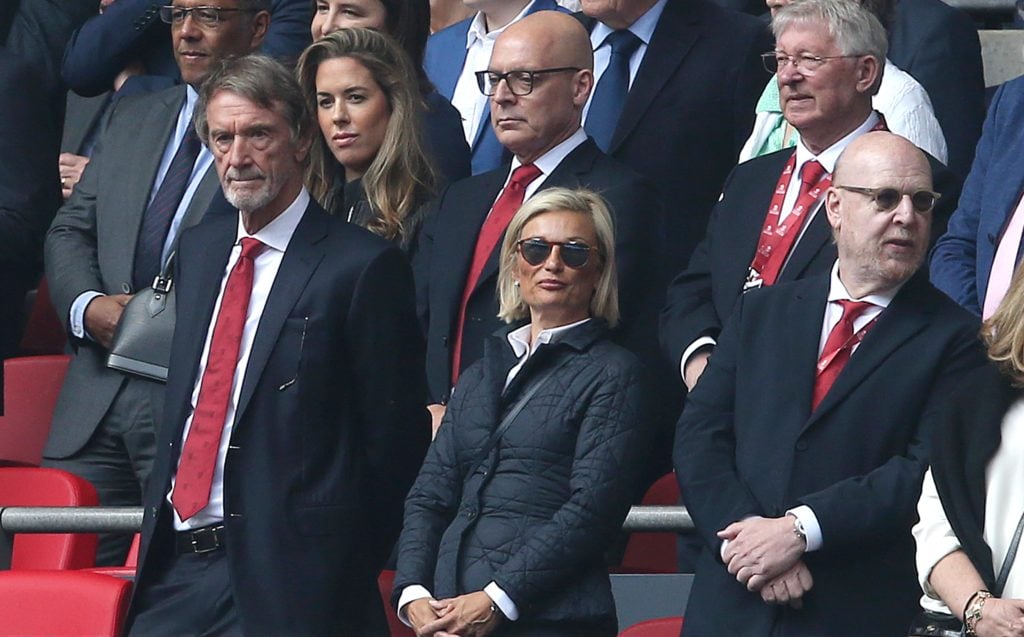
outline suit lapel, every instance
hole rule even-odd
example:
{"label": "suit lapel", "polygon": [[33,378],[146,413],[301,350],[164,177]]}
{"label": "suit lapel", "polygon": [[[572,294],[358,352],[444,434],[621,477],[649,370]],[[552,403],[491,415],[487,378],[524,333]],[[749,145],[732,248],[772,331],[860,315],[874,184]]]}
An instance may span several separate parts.
{"label": "suit lapel", "polygon": [[[727,193],[738,198],[738,202],[728,202],[728,210],[733,217],[714,227],[721,233],[714,238],[726,246],[725,250],[715,250],[715,254],[727,255],[728,258],[716,262],[716,267],[720,264],[723,274],[722,279],[737,296],[741,291],[755,253],[775,186],[791,151],[774,154],[762,159],[752,160],[760,162],[755,173],[739,176],[745,182],[742,187],[738,184],[735,189],[726,188]],[[722,229],[728,231],[721,234]]]}
{"label": "suit lapel", "polygon": [[215,196],[221,187],[215,166],[211,164],[206,173],[202,178],[186,210],[181,223],[182,230],[198,223],[203,217]]}
{"label": "suit lapel", "polygon": [[700,22],[701,7],[693,0],[669,0],[660,17],[638,72],[628,94],[624,107],[611,142],[609,154],[613,154],[637,125],[646,111],[654,102],[658,94],[681,64],[701,33]]}
{"label": "suit lapel", "polygon": [[797,403],[805,416],[810,413],[821,328],[829,286],[829,278],[822,276],[807,280],[798,286],[794,299],[788,310],[789,316],[788,325],[782,326],[783,332],[779,335],[785,344],[784,352],[792,365],[788,381],[792,388],[793,401]]}
{"label": "suit lapel", "polygon": [[818,254],[827,249],[833,244],[831,229],[828,223],[824,207],[824,198],[817,205],[816,210],[809,223],[803,235],[799,237],[787,262],[780,273],[778,281],[780,282],[798,279]]}
{"label": "suit lapel", "polygon": [[904,286],[886,309],[880,314],[876,324],[867,334],[861,344],[854,352],[832,386],[808,421],[805,429],[811,426],[833,407],[843,400],[872,373],[879,368],[892,352],[928,325],[933,308],[919,292],[926,283],[922,274],[918,274]]}
{"label": "suit lapel", "polygon": [[288,245],[272,287],[255,335],[241,390],[235,418],[236,423],[242,422],[246,408],[250,401],[287,317],[304,290],[310,278],[324,256],[322,248],[317,245],[327,234],[327,217],[312,201],[307,208]]}
{"label": "suit lapel", "polygon": [[122,206],[125,212],[121,217],[124,221],[123,233],[124,240],[116,242],[112,246],[116,252],[110,255],[109,263],[123,264],[124,272],[116,278],[131,282],[138,235],[161,160],[168,141],[176,125],[178,113],[185,98],[185,89],[183,85],[176,90],[168,91],[164,100],[151,110],[140,124],[140,136],[148,137],[149,143],[133,145],[133,151],[124,157],[125,167],[131,170],[132,179],[126,181],[124,196],[118,198],[117,205]]}

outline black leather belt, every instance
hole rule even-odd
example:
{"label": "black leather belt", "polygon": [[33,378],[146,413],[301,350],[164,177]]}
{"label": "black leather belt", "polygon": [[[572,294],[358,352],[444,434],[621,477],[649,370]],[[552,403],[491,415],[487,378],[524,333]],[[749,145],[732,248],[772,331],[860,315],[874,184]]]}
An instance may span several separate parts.
{"label": "black leather belt", "polygon": [[188,531],[176,532],[176,553],[181,554],[194,553],[201,554],[219,550],[225,547],[225,527],[222,523]]}

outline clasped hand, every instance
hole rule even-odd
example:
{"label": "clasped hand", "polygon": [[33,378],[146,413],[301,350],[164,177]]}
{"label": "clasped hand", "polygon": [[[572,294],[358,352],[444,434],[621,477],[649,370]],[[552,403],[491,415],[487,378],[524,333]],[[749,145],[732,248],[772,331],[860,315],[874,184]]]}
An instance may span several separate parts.
{"label": "clasped hand", "polygon": [[769,603],[783,603],[799,607],[801,598],[814,584],[809,570],[801,559],[806,547],[805,543],[794,531],[794,522],[788,515],[780,518],[751,517],[732,524],[718,532],[718,537],[728,542],[722,556],[729,572],[750,591],[761,593],[763,600]]}
{"label": "clasped hand", "polygon": [[451,598],[438,600],[424,598],[408,604],[407,616],[418,637],[486,637],[500,624],[502,617],[500,613],[492,611],[490,598],[483,590]]}

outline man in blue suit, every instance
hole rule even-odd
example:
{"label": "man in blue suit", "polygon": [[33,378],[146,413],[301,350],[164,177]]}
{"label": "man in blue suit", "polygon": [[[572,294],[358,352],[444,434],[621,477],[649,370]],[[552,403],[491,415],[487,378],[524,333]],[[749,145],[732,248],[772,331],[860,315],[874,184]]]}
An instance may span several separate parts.
{"label": "man in blue suit", "polygon": [[[996,93],[990,106],[974,161],[964,186],[958,207],[949,221],[947,232],[938,241],[931,257],[930,271],[933,284],[965,308],[979,315],[989,316],[1007,289],[1014,264],[1019,263],[1024,211],[1020,210],[1021,194],[1024,187],[1024,164],[1020,160],[1024,146],[1024,78],[1018,78],[1003,85]],[[992,268],[997,259],[1000,267]]]}
{"label": "man in blue suit", "polygon": [[563,10],[554,0],[469,0],[464,4],[477,10],[476,15],[435,33],[428,41],[424,66],[431,81],[442,95],[450,100],[461,113],[466,140],[472,151],[472,171],[474,175],[496,169],[511,156],[497,139],[490,123],[489,99],[479,90],[475,73],[486,69],[495,41],[508,25],[538,11],[545,10]]}

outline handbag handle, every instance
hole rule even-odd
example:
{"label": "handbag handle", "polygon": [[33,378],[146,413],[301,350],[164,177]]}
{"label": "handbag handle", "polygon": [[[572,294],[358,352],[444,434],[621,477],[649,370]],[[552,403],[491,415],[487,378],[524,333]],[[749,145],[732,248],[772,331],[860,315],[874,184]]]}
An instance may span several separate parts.
{"label": "handbag handle", "polygon": [[1002,591],[1008,578],[1009,572],[1013,564],[1024,528],[1024,513],[1022,513],[1017,525],[1006,555],[1002,564],[992,593],[996,596],[1001,596]]}

